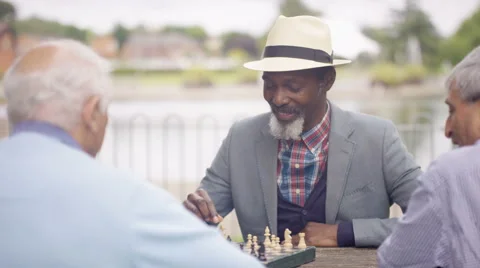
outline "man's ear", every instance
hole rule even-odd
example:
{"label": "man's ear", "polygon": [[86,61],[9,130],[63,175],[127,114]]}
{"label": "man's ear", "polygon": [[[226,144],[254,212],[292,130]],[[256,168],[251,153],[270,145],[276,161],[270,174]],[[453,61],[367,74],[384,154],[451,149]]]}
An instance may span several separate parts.
{"label": "man's ear", "polygon": [[334,83],[336,79],[336,71],[333,67],[331,68],[330,68],[328,72],[325,73],[322,80],[320,81],[319,86],[322,90],[326,92],[326,91],[330,90]]}
{"label": "man's ear", "polygon": [[93,96],[89,98],[88,98],[84,104],[82,112],[82,118],[85,124],[90,131],[94,133],[98,131],[98,127],[97,122],[98,122],[98,118],[100,115],[100,98],[97,96]]}

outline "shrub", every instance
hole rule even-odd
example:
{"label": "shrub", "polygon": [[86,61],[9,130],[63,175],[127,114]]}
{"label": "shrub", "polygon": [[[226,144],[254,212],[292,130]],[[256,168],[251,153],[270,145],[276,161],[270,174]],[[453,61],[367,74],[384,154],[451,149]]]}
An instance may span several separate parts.
{"label": "shrub", "polygon": [[183,75],[183,86],[187,88],[204,88],[213,86],[213,73],[210,71],[206,69],[198,67],[192,67],[184,72]]}
{"label": "shrub", "polygon": [[424,66],[420,65],[407,65],[403,66],[390,63],[381,63],[373,66],[371,70],[371,81],[372,85],[381,85],[387,88],[400,86],[407,84],[415,84],[422,83],[428,74],[427,70]]}

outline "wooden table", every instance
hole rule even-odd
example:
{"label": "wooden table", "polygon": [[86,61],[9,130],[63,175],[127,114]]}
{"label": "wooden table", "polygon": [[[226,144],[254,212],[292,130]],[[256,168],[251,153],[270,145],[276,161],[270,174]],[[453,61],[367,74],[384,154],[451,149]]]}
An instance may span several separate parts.
{"label": "wooden table", "polygon": [[326,267],[367,268],[373,268],[377,267],[376,258],[376,249],[345,248],[316,248],[316,257],[315,261],[301,266],[302,267]]}

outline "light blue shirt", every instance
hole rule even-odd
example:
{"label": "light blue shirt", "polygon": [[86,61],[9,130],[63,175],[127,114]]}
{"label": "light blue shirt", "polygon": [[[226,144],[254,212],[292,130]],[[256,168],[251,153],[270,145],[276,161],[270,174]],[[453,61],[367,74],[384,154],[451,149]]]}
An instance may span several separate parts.
{"label": "light blue shirt", "polygon": [[217,230],[208,226],[185,209],[181,204],[165,191],[102,165],[82,151],[76,142],[65,132],[51,125],[35,122],[27,122],[16,127],[11,137],[0,142],[0,267],[30,267],[43,268],[62,267],[115,268],[138,267],[142,268],[159,267],[264,267],[257,260],[229,244]]}
{"label": "light blue shirt", "polygon": [[378,250],[378,257],[379,267],[480,267],[480,141],[476,145],[459,148],[442,156],[431,164],[426,173],[420,178],[421,184],[412,196],[406,213],[399,221],[393,232],[385,241]]}

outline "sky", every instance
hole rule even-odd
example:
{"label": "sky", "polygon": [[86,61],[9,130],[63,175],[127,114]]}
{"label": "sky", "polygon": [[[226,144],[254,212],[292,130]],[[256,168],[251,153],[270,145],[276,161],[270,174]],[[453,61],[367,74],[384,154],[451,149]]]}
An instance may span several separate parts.
{"label": "sky", "polygon": [[[9,0],[17,7],[20,19],[34,15],[92,29],[98,33],[108,33],[118,21],[130,27],[141,25],[157,28],[168,24],[185,25],[200,25],[206,29],[209,34],[216,35],[229,31],[242,31],[258,36],[264,34],[278,15],[278,0],[101,0]],[[320,10],[324,13],[324,18],[331,28],[333,48],[341,55],[348,57],[353,57],[363,51],[377,52],[378,48],[375,43],[362,35],[360,31],[363,25],[384,26],[388,25],[390,18],[389,8],[402,7],[405,0],[304,0],[310,7]],[[455,32],[461,22],[471,14],[479,4],[480,0],[418,0],[421,6],[430,17],[437,28],[442,35],[448,36]]]}

